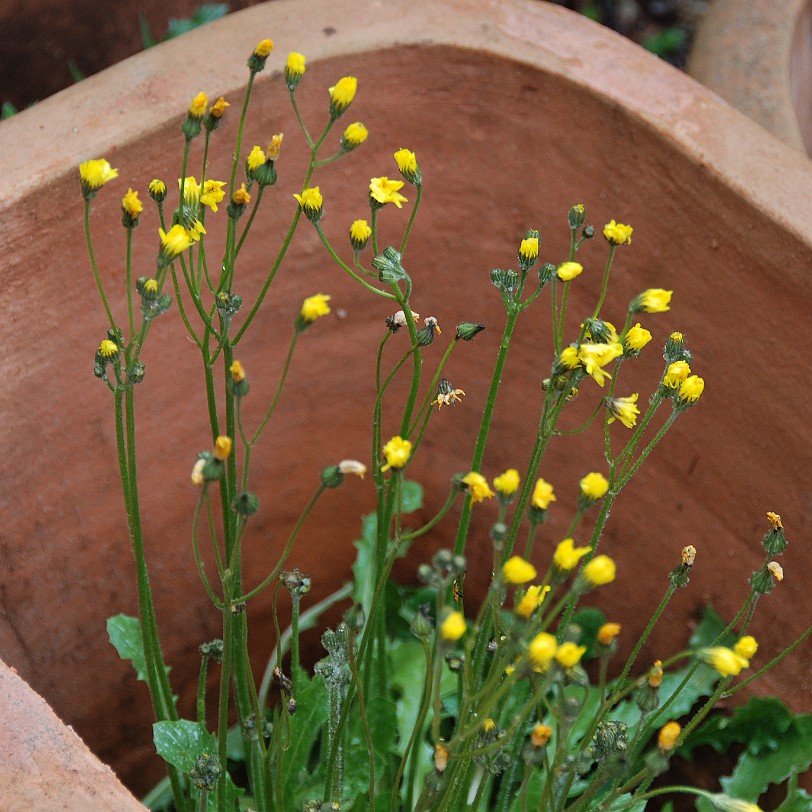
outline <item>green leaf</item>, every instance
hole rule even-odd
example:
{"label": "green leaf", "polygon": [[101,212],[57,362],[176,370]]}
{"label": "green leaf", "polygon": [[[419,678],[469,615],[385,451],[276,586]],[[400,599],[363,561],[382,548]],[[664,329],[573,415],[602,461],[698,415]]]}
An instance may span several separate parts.
{"label": "green leaf", "polygon": [[385,282],[394,283],[409,278],[401,263],[401,254],[393,246],[388,246],[382,254],[378,254],[371,262],[372,266],[379,271],[379,279]]}
{"label": "green leaf", "polygon": [[572,624],[578,626],[581,630],[581,635],[579,641],[579,645],[585,645],[587,649],[584,656],[587,658],[591,658],[595,656],[595,648],[597,633],[600,628],[606,621],[606,617],[600,610],[590,607],[585,607],[576,612],[571,620]]}
{"label": "green leaf", "polygon": [[401,484],[401,507],[404,514],[416,511],[423,506],[424,491],[423,486],[414,481],[404,479]]}
{"label": "green leaf", "polygon": [[726,625],[710,604],[703,609],[702,618],[691,637],[689,643],[690,648],[700,648],[715,645],[726,645],[735,639],[733,635],[729,635],[723,638],[717,643],[717,639],[724,629]]}
{"label": "green leaf", "polygon": [[812,808],[812,796],[804,790],[794,786],[785,801],[779,806],[776,812],[809,812]]}
{"label": "green leaf", "polygon": [[362,606],[366,617],[369,617],[375,586],[374,580],[375,572],[375,557],[377,538],[377,514],[370,514],[362,518],[362,538],[353,542],[358,551],[355,562],[352,566],[354,581],[353,601]]}
{"label": "green leaf", "polygon": [[142,681],[146,681],[146,666],[139,620],[134,617],[121,614],[108,618],[106,626],[110,641],[122,659],[130,660],[137,673],[137,678]]}
{"label": "green leaf", "polygon": [[153,726],[153,739],[157,752],[170,764],[187,774],[191,771],[199,757],[204,753],[217,753],[217,744],[214,734],[208,732],[201,723],[185,720],[155,722]]}
{"label": "green leaf", "polygon": [[170,18],[166,35],[163,37],[163,41],[169,40],[212,21],[221,18],[227,14],[229,10],[229,5],[225,2],[220,4],[203,4],[196,9],[191,17],[187,18]]}

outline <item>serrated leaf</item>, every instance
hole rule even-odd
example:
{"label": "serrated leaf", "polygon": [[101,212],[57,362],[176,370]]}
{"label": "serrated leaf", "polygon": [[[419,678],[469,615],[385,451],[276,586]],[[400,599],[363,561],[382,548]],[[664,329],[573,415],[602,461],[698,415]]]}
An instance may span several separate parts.
{"label": "serrated leaf", "polygon": [[106,626],[109,638],[121,658],[130,661],[135,669],[139,680],[146,681],[146,667],[139,619],[119,613],[118,615],[108,618]]}
{"label": "serrated leaf", "polygon": [[775,812],[810,812],[812,809],[812,796],[803,789],[797,787],[793,787],[790,793],[783,803],[778,808]]}
{"label": "serrated leaf", "polygon": [[157,752],[170,764],[187,774],[191,771],[199,757],[204,753],[217,753],[217,744],[214,734],[208,732],[201,723],[185,720],[155,722],[153,726],[153,739]]}

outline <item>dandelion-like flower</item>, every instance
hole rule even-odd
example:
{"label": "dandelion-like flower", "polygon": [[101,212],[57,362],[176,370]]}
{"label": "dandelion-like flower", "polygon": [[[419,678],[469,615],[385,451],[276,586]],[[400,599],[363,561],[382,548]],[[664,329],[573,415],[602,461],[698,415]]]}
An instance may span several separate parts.
{"label": "dandelion-like flower", "polygon": [[463,636],[466,630],[467,626],[462,612],[457,611],[449,614],[440,625],[440,635],[443,640],[451,642],[458,640]]}
{"label": "dandelion-like flower", "polygon": [[188,109],[188,113],[190,116],[198,119],[202,118],[205,113],[208,102],[208,98],[206,94],[200,91],[193,99]]}
{"label": "dandelion-like flower", "polygon": [[520,482],[520,475],[516,469],[509,469],[493,480],[494,487],[499,495],[503,497],[510,497],[514,495],[518,489]]}
{"label": "dandelion-like flower", "polygon": [[295,89],[306,71],[306,59],[304,55],[298,52],[289,52],[287,59],[284,74],[286,84],[291,91]]}
{"label": "dandelion-like flower", "polygon": [[167,232],[160,228],[158,230],[161,242],[161,253],[163,257],[169,259],[174,258],[192,245],[193,240],[186,228],[179,224],[176,224]]}
{"label": "dandelion-like flower", "polygon": [[232,438],[222,435],[217,437],[214,446],[214,456],[217,460],[224,461],[230,456],[232,449]]}
{"label": "dandelion-like flower", "polygon": [[638,399],[638,392],[629,396],[611,399],[607,398],[606,401],[607,408],[612,416],[608,419],[610,424],[617,418],[626,428],[633,428],[636,424],[637,418],[640,413],[639,409],[636,404]]}
{"label": "dandelion-like flower", "polygon": [[399,436],[395,436],[386,443],[383,448],[383,452],[386,459],[386,463],[381,470],[385,471],[391,468],[398,469],[403,468],[409,460],[411,454],[412,444],[410,441],[404,439]]}
{"label": "dandelion-like flower", "polygon": [[616,223],[613,218],[603,229],[603,233],[606,239],[613,245],[617,246],[625,244],[631,244],[631,238],[633,231],[632,226]]}
{"label": "dandelion-like flower", "polygon": [[700,377],[696,375],[690,375],[680,384],[677,395],[677,398],[681,405],[689,405],[695,403],[701,396],[704,390],[704,380]]}
{"label": "dandelion-like flower", "polygon": [[585,343],[580,345],[577,351],[578,358],[585,368],[587,373],[592,376],[598,385],[603,386],[606,378],[611,379],[611,375],[605,371],[604,367],[623,354],[623,346],[617,342],[609,344]]}
{"label": "dandelion-like flower", "polygon": [[143,205],[138,197],[138,192],[133,190],[132,188],[128,188],[127,192],[122,199],[122,211],[134,221],[138,219],[138,217],[143,210]]}
{"label": "dandelion-like flower", "polygon": [[542,478],[539,478],[535,485],[531,501],[532,506],[541,510],[546,510],[551,502],[556,500],[553,490],[553,486]]}
{"label": "dandelion-like flower", "polygon": [[623,342],[626,353],[639,353],[647,343],[651,342],[652,336],[649,330],[642,327],[639,322],[630,327],[624,338]]}
{"label": "dandelion-like flower", "polygon": [[542,603],[546,595],[551,590],[550,586],[531,585],[516,605],[516,614],[525,619],[529,619],[535,611]]}
{"label": "dandelion-like flower", "polygon": [[608,584],[614,580],[616,573],[616,566],[613,560],[608,555],[598,555],[583,566],[578,579],[582,579],[589,588]]}
{"label": "dandelion-like flower", "polygon": [[492,498],[494,494],[491,490],[485,477],[476,472],[469,472],[462,480],[466,485],[473,502],[481,502],[488,498]]}
{"label": "dandelion-like flower", "polygon": [[739,639],[734,648],[735,653],[747,660],[751,660],[756,653],[758,648],[758,644],[754,637],[750,635],[746,635]]}
{"label": "dandelion-like flower", "polygon": [[669,365],[663,378],[663,385],[668,388],[673,389],[678,389],[681,384],[685,381],[690,373],[690,367],[686,361],[676,361]]}
{"label": "dandelion-like flower", "polygon": [[404,182],[392,180],[385,176],[371,178],[369,186],[370,200],[382,206],[388,203],[394,203],[398,208],[402,208],[403,202],[408,202],[407,198],[400,194],[399,190],[404,186]]}
{"label": "dandelion-like flower", "polygon": [[330,104],[330,110],[331,114],[335,119],[339,116],[349,107],[355,96],[357,89],[357,77],[346,76],[340,79],[333,87],[329,88]]}
{"label": "dandelion-like flower", "polygon": [[555,657],[558,647],[556,637],[546,632],[540,632],[531,641],[528,646],[527,653],[529,659],[534,668],[542,672],[546,670]]}
{"label": "dandelion-like flower", "polygon": [[148,190],[150,195],[155,202],[160,203],[166,198],[167,190],[166,183],[159,179],[152,179],[148,185]]}
{"label": "dandelion-like flower", "polygon": [[757,804],[737,799],[731,798],[724,794],[706,794],[704,797],[711,801],[714,808],[717,812],[763,812]]}
{"label": "dandelion-like flower", "polygon": [[529,582],[537,576],[537,571],[533,565],[518,556],[513,556],[505,562],[502,568],[502,577],[506,583],[517,585]]}
{"label": "dandelion-like flower", "polygon": [[217,100],[209,109],[209,116],[215,119],[222,118],[225,112],[225,109],[231,105],[221,95]]}
{"label": "dandelion-like flower", "polygon": [[741,671],[749,666],[749,661],[745,658],[731,649],[723,646],[702,649],[698,652],[698,656],[715,670],[723,677],[726,677],[738,675]]}
{"label": "dandelion-like flower", "polygon": [[556,273],[559,279],[566,282],[570,281],[580,275],[583,271],[583,266],[579,263],[572,261],[561,263],[557,268]]}
{"label": "dandelion-like flower", "polygon": [[614,622],[609,622],[602,624],[597,633],[596,638],[599,643],[604,646],[609,646],[615,641],[621,630],[621,625]]}
{"label": "dandelion-like flower", "polygon": [[244,207],[250,202],[251,196],[243,182],[238,189],[234,191],[231,197],[231,201],[235,206]]}
{"label": "dandelion-like flower", "polygon": [[658,734],[658,748],[663,752],[669,752],[674,749],[682,730],[681,726],[676,721],[670,721],[661,728]]}
{"label": "dandelion-like flower", "polygon": [[533,260],[537,258],[539,253],[539,239],[536,237],[531,237],[522,240],[519,250],[519,256],[525,260]]}
{"label": "dandelion-like flower", "polygon": [[323,197],[320,192],[320,187],[315,187],[304,189],[300,196],[298,193],[293,195],[299,204],[306,217],[315,224],[320,219],[323,213]]}
{"label": "dandelion-like flower", "polygon": [[118,170],[111,167],[108,161],[104,159],[92,159],[82,163],[79,168],[81,184],[83,195],[86,199],[91,199],[98,190],[105,184],[118,176]]}
{"label": "dandelion-like flower", "polygon": [[342,135],[340,143],[341,149],[348,152],[354,150],[364,142],[367,138],[369,133],[367,128],[362,122],[354,122],[346,127]]}
{"label": "dandelion-like flower", "polygon": [[401,175],[411,184],[418,186],[422,183],[422,179],[415,153],[405,148],[401,148],[394,153],[394,157]]}
{"label": "dandelion-like flower", "polygon": [[569,670],[579,663],[581,658],[586,650],[586,646],[579,646],[573,642],[565,642],[558,648],[555,658],[559,665],[564,669]]}
{"label": "dandelion-like flower", "polygon": [[552,736],[553,730],[549,725],[539,723],[534,726],[531,732],[530,739],[531,745],[535,748],[540,748],[546,746]]}
{"label": "dandelion-like flower", "polygon": [[299,314],[302,321],[309,324],[317,319],[330,313],[331,309],[327,303],[331,300],[331,295],[320,294],[316,294],[305,299],[303,303]]}
{"label": "dandelion-like flower", "polygon": [[262,39],[256,46],[248,59],[247,64],[251,73],[256,73],[263,70],[267,59],[273,49],[275,43],[270,39]]}
{"label": "dandelion-like flower", "polygon": [[572,538],[566,538],[557,545],[553,558],[553,564],[556,569],[563,573],[571,572],[577,565],[580,560],[593,549],[589,546],[576,548]]}
{"label": "dandelion-like flower", "polygon": [[351,225],[349,230],[350,242],[355,251],[361,251],[366,245],[372,234],[372,230],[367,221],[363,219],[359,219],[354,221]]}
{"label": "dandelion-like flower", "polygon": [[661,289],[648,289],[637,296],[630,305],[630,312],[636,312],[659,313],[668,311],[670,309],[669,305],[673,291]]}
{"label": "dandelion-like flower", "polygon": [[593,502],[603,498],[608,490],[609,484],[606,478],[600,472],[590,472],[581,479],[579,483],[580,493],[580,498],[589,502]]}
{"label": "dandelion-like flower", "polygon": [[119,354],[119,346],[113,341],[109,339],[105,339],[100,344],[98,351],[99,355],[106,360],[110,360]]}

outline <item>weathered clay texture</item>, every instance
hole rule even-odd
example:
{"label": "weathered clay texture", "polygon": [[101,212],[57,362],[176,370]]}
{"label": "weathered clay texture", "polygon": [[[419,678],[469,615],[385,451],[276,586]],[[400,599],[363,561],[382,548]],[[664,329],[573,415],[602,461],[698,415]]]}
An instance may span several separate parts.
{"label": "weathered clay texture", "polygon": [[[305,157],[279,72],[289,49],[306,53],[309,67],[297,97],[313,131],[326,120],[327,88],[346,73],[359,77],[359,93],[345,121],[363,120],[373,134],[358,152],[321,170],[315,179],[325,196],[324,229],[348,259],[346,231],[352,219],[366,216],[368,177],[398,174],[391,153],[402,145],[416,150],[425,180],[425,201],[403,261],[415,281],[415,308],[438,318],[444,335],[426,354],[428,372],[460,320],[486,322],[486,332],[456,349],[446,373],[467,399],[436,414],[409,475],[427,485],[426,507],[415,521],[428,520],[443,502],[452,473],[466,470],[505,316],[488,270],[515,265],[517,246],[527,227],[543,229],[542,259],[560,262],[567,252],[566,210],[581,201],[598,229],[611,218],[634,225],[633,246],[619,249],[606,316],[620,325],[629,300],[649,286],[676,290],[670,313],[640,319],[656,337],[621,387],[646,401],[662,369],[659,346],[673,329],[683,330],[708,387],[699,406],[683,416],[614,510],[601,548],[619,561],[618,582],[594,597],[610,617],[624,623],[623,648],[627,652],[666,588],[666,577],[686,543],[700,549],[691,585],[673,600],[640,663],[680,650],[705,603],[732,617],[746,593],[748,576],[760,565],[765,510],[779,511],[794,542],[784,557],[785,582],[759,605],[753,632],[763,641],[756,665],[762,665],[806,628],[810,615],[808,534],[812,501],[808,354],[802,350],[812,285],[812,172],[806,158],[779,142],[697,83],[610,32],[559,8],[528,0],[431,0],[357,3],[346,0],[279,1],[243,12],[127,61],[2,124],[1,251],[2,262],[4,466],[0,651],[128,784],[143,791],[161,770],[151,754],[146,691],[105,640],[105,618],[136,609],[132,561],[118,488],[111,393],[92,377],[93,354],[106,330],[83,245],[77,164],[103,155],[121,172],[93,203],[92,226],[103,277],[116,313],[122,315],[124,238],[118,202],[128,186],[144,191],[152,177],[165,178],[172,190],[180,171],[181,117],[194,93],[224,94],[234,105],[214,138],[208,177],[227,178],[247,55],[263,35],[277,41],[268,72],[259,79],[244,145],[266,144],[274,131],[286,134],[278,181],[240,257],[235,289],[252,302],[292,214]],[[262,501],[245,543],[248,584],[267,574],[325,465],[349,456],[368,460],[374,353],[391,307],[362,293],[331,264],[311,227],[304,222],[253,332],[238,349],[252,382],[246,419],[255,420],[270,396],[302,297],[321,292],[333,294],[334,313],[300,338],[287,391],[259,450],[251,485]],[[139,391],[141,497],[157,610],[182,714],[192,714],[200,642],[219,635],[218,618],[199,584],[190,549],[190,516],[197,495],[188,478],[197,451],[209,447],[200,362],[173,309],[153,326],[145,356],[147,376]],[[525,466],[550,361],[545,302],[528,313],[505,371],[484,474]],[[307,525],[290,562],[314,576],[314,602],[348,577],[361,515],[374,504],[370,479],[329,494]],[[539,473],[555,485],[559,500],[540,536],[536,557],[543,562],[570,523],[579,477],[605,465],[597,431],[552,443]],[[760,683],[760,691],[780,692],[796,710],[812,710],[808,658],[799,651]],[[573,287],[568,338],[595,303],[607,246],[600,237],[582,251],[586,272]],[[466,591],[475,596],[489,576],[492,503],[476,506]],[[252,652],[260,669],[271,645],[269,594],[251,602]],[[135,272],[154,270],[157,219],[148,206],[135,236]],[[455,535],[453,516],[399,564],[399,576],[412,579],[417,563]],[[587,380],[564,426],[575,427],[604,393]],[[407,212],[382,211],[383,243],[399,241]],[[399,334],[387,359],[394,362],[406,345]],[[199,176],[200,144],[195,143],[190,173]],[[207,220],[215,235],[225,224],[221,213]]]}

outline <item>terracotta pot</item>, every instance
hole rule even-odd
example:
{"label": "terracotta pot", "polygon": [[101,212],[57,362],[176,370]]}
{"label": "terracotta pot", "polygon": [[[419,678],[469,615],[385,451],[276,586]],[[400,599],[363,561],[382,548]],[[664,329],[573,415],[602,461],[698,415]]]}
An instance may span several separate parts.
{"label": "terracotta pot", "polygon": [[[328,87],[345,74],[358,76],[360,91],[346,120],[363,119],[373,134],[359,152],[323,169],[317,180],[325,196],[325,230],[342,247],[350,221],[366,214],[368,177],[396,172],[391,152],[404,145],[418,152],[427,194],[405,260],[418,292],[415,308],[438,317],[446,338],[461,320],[483,321],[488,330],[456,351],[446,374],[468,397],[436,415],[410,475],[427,485],[426,520],[442,503],[451,474],[466,470],[505,316],[487,272],[514,264],[516,248],[527,227],[543,228],[543,259],[560,262],[567,250],[566,210],[579,201],[598,227],[612,218],[634,225],[634,245],[619,251],[607,315],[621,321],[628,301],[648,286],[676,289],[671,312],[643,319],[660,344],[675,328],[684,331],[708,388],[699,405],[680,419],[631,489],[618,500],[601,546],[619,561],[619,582],[596,597],[611,618],[623,621],[626,651],[659,600],[682,547],[691,542],[700,550],[691,587],[679,593],[644,653],[644,661],[679,649],[706,602],[732,617],[760,560],[765,510],[780,511],[792,540],[809,529],[810,411],[804,392],[809,365],[802,347],[812,264],[812,172],[807,161],[690,79],[598,25],[553,6],[528,0],[429,0],[369,5],[365,14],[350,0],[313,0],[304,5],[280,0],[235,15],[107,70],[8,121],[0,129],[4,339],[6,463],[4,471],[0,651],[125,781],[141,793],[161,771],[150,749],[146,691],[105,640],[105,618],[136,609],[132,565],[117,478],[111,398],[91,374],[93,354],[106,329],[85,256],[77,166],[83,159],[106,156],[121,174],[93,203],[92,225],[103,276],[116,312],[123,313],[123,239],[118,201],[129,185],[143,191],[151,178],[179,176],[181,114],[198,90],[227,97],[237,110],[246,77],[245,58],[260,37],[271,36],[278,46],[269,63],[278,68],[290,49],[308,54],[308,71],[297,95],[308,122],[324,122]],[[249,583],[268,572],[325,464],[348,456],[370,459],[368,409],[373,389],[372,357],[389,308],[360,294],[331,264],[310,227],[302,228],[252,335],[239,349],[251,377],[250,416],[268,400],[301,298],[320,291],[332,294],[335,314],[302,337],[291,377],[251,482],[262,503],[245,548]],[[147,376],[140,395],[140,473],[147,548],[165,651],[183,713],[191,713],[200,642],[218,635],[219,622],[198,581],[190,550],[190,517],[196,494],[188,478],[196,452],[209,446],[198,359],[174,311],[156,323],[145,353]],[[277,69],[260,78],[245,144],[266,143],[273,132],[286,132],[279,183],[242,254],[236,290],[252,302],[289,216],[305,159]],[[539,383],[549,368],[543,314],[528,317],[505,372],[484,472],[491,477],[512,465],[522,470],[541,401]],[[373,507],[372,483],[351,482],[322,502],[289,562],[314,575],[314,601],[348,577],[361,515]],[[760,605],[754,632],[762,638],[761,664],[807,627],[811,600],[799,574],[809,568],[809,554],[796,542],[784,558],[786,581]],[[595,434],[552,444],[541,470],[560,498],[542,531],[538,554],[545,557],[567,528],[580,476],[603,465]],[[797,710],[812,710],[809,672],[802,652],[761,681],[759,691],[780,693]],[[491,505],[478,505],[472,530],[468,589],[474,596],[489,576]],[[572,290],[572,314],[593,309],[606,246],[597,239],[582,252],[587,272]],[[270,596],[251,602],[253,654],[260,669],[269,650]],[[136,233],[135,268],[154,269],[156,221],[150,211]],[[412,579],[417,562],[454,537],[453,518],[415,548],[398,575]],[[216,135],[208,176],[226,177],[237,114]],[[643,401],[662,368],[653,348],[636,364]],[[399,239],[405,214],[383,211],[384,241]],[[586,414],[602,393],[588,381],[575,408]]]}
{"label": "terracotta pot", "polygon": [[687,67],[689,73],[786,143],[809,154],[812,148],[812,4],[807,0],[714,0],[696,36]]}

